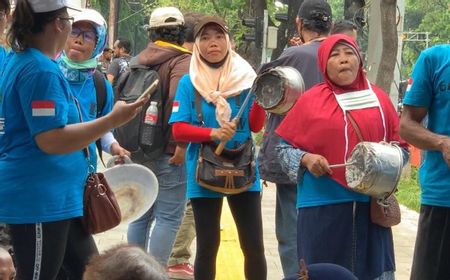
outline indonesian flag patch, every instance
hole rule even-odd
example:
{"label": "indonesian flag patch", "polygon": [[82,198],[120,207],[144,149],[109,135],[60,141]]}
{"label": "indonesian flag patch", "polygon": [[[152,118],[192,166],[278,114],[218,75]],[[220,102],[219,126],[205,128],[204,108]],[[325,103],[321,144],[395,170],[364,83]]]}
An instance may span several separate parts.
{"label": "indonesian flag patch", "polygon": [[173,103],[172,112],[178,112],[179,108],[179,101],[174,101]]}
{"label": "indonesian flag patch", "polygon": [[406,90],[407,92],[410,91],[413,81],[413,80],[414,79],[410,78],[409,77],[407,86]]}
{"label": "indonesian flag patch", "polygon": [[44,100],[42,101],[32,101],[32,116],[35,117],[48,117],[55,116],[55,105],[54,101],[48,100]]}

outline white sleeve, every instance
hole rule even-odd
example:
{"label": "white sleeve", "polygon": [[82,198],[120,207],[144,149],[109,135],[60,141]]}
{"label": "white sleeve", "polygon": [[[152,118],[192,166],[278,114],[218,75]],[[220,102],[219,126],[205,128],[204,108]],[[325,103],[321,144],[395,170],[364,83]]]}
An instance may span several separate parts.
{"label": "white sleeve", "polygon": [[117,142],[117,141],[114,137],[112,133],[113,132],[109,132],[107,133],[101,137],[101,142],[102,150],[108,153],[110,153],[110,149],[112,144]]}

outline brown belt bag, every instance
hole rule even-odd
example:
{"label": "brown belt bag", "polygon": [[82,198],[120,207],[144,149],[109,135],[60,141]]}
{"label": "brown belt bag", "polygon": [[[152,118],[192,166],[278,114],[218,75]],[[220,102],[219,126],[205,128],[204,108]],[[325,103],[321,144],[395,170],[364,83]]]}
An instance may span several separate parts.
{"label": "brown belt bag", "polygon": [[220,155],[215,155],[215,150],[218,144],[213,142],[204,143],[200,145],[198,163],[197,161],[196,180],[199,185],[213,191],[228,194],[236,194],[245,191],[251,187],[256,179],[255,173],[254,150],[252,139],[248,139],[246,142],[236,149],[224,149]]}

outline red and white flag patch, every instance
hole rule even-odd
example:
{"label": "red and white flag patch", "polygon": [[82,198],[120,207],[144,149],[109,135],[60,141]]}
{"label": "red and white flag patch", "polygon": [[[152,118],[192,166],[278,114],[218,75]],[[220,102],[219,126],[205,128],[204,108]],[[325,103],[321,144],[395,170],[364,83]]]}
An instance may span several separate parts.
{"label": "red and white flag patch", "polygon": [[55,116],[55,105],[54,101],[50,100],[42,100],[40,101],[32,101],[32,116],[35,117],[41,117],[43,116],[48,117]]}
{"label": "red and white flag patch", "polygon": [[413,81],[413,80],[414,79],[410,78],[409,77],[407,86],[406,91],[410,91]]}
{"label": "red and white flag patch", "polygon": [[173,103],[172,112],[178,112],[179,108],[179,101],[174,101]]}

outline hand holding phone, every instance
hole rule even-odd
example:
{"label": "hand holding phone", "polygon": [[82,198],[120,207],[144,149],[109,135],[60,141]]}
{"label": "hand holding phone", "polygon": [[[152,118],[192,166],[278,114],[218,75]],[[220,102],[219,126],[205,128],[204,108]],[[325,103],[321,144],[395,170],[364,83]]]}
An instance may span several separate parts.
{"label": "hand holding phone", "polygon": [[142,94],[136,101],[137,102],[144,98],[148,98],[156,89],[159,83],[159,81],[157,78]]}

